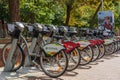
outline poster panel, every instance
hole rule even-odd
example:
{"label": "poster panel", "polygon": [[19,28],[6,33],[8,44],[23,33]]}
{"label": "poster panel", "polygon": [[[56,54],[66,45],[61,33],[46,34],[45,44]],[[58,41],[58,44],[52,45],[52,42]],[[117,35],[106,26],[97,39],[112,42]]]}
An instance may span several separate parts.
{"label": "poster panel", "polygon": [[112,11],[99,11],[98,14],[98,30],[104,33],[102,34],[105,36],[111,36],[109,35],[113,36],[114,30],[114,15]]}

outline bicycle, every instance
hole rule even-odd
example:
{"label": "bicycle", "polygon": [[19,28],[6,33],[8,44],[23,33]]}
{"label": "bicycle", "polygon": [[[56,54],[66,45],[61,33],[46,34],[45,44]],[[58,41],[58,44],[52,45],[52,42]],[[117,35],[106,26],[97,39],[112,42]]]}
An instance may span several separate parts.
{"label": "bicycle", "polygon": [[[22,65],[26,66],[30,66],[32,63],[35,64],[38,69],[40,69],[41,68],[44,73],[49,76],[55,78],[61,76],[66,71],[68,64],[67,56],[66,55],[64,51],[65,47],[64,49],[64,46],[58,43],[50,43],[45,45],[41,45],[41,43],[45,42],[43,40],[43,34],[48,33],[50,32],[48,31],[43,31],[43,26],[40,26],[42,25],[36,23],[36,24],[33,25],[28,27],[30,30],[30,28],[32,29],[31,32],[33,32],[33,37],[32,42],[30,48],[28,46],[26,39],[21,35],[19,35],[22,40],[21,41],[23,40],[23,42],[20,42],[22,43],[24,42],[25,44],[23,46],[24,50],[27,49],[28,55],[27,53],[26,60],[22,62],[25,62],[25,64],[23,63]],[[52,69],[56,69],[54,71],[50,70]],[[56,49],[58,50],[53,50]],[[35,54],[34,52],[35,50]]]}
{"label": "bicycle", "polygon": [[78,33],[76,29],[77,28],[71,27],[69,29],[69,33],[70,33],[72,34],[68,35],[69,40],[73,41],[80,44],[79,48],[78,48],[80,51],[81,57],[81,61],[80,65],[85,65],[90,63],[93,58],[93,51],[92,50],[89,42],[84,40],[81,40],[77,37],[76,36],[77,32]]}
{"label": "bicycle", "polygon": [[[10,45],[9,43],[5,45],[2,51],[2,60],[5,66],[4,71],[14,71],[18,70],[21,66],[23,66],[25,59],[24,51],[23,50],[20,43],[19,42],[19,34],[20,36],[22,32],[24,27],[21,23],[17,22],[13,22],[12,24],[8,24],[7,28],[8,32],[8,33],[11,37],[12,38],[11,43]],[[6,48],[8,52],[8,56],[6,55],[5,57],[6,51],[5,53],[6,50]],[[7,49],[6,47],[11,47]],[[10,49],[11,48],[13,49]]]}
{"label": "bicycle", "polygon": [[[67,71],[71,71],[77,68],[79,65],[81,58],[81,56],[79,50],[78,51],[79,44],[73,42],[67,39],[65,39],[65,34],[63,33],[68,33],[68,30],[63,27],[56,27],[52,25],[47,25],[50,30],[52,34],[50,38],[53,42],[53,38],[55,37],[59,37],[63,36],[63,38],[61,42],[61,44],[65,45],[66,50],[65,51],[66,55],[67,53],[68,60],[68,64]],[[62,33],[62,35],[60,31],[64,31]]]}

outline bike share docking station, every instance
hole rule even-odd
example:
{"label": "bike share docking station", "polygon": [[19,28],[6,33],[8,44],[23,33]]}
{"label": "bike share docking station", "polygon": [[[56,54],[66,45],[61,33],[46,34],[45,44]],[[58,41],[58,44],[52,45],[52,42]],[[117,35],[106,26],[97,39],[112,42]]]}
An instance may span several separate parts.
{"label": "bike share docking station", "polygon": [[[35,44],[34,44],[37,40],[36,37],[32,42],[33,44],[30,45],[32,45],[29,49],[27,42],[23,36],[19,34],[22,32],[21,29],[22,28],[23,30],[24,26],[24,25],[18,22],[16,22],[17,27],[19,31],[15,31],[14,26],[12,25],[8,25],[8,30],[12,32],[14,31],[14,34],[16,35],[12,36],[13,40],[12,38],[11,48],[8,54],[8,56],[5,64],[4,71],[4,72],[8,72],[12,71],[15,65],[16,61],[16,58],[18,58],[14,56],[15,54],[14,53],[18,54],[16,53],[18,53],[16,47],[17,49],[18,45],[17,46],[19,38],[21,37],[23,40],[28,51],[28,54],[25,59],[25,63],[24,66],[30,66],[32,63],[30,56],[31,55],[33,54],[31,53],[33,50],[35,46]],[[18,33],[17,35],[15,34]]]}
{"label": "bike share docking station", "polygon": [[15,39],[12,41],[12,45],[10,51],[9,51],[7,59],[5,64],[4,71],[7,72],[11,71],[13,68],[15,63],[16,62],[12,60],[12,55],[14,54],[17,44],[17,40],[19,39]]}
{"label": "bike share docking station", "polygon": [[[11,37],[12,37],[12,43],[11,43],[11,48],[8,54],[8,56],[6,60],[5,67],[4,67],[4,72],[9,72],[13,70],[14,66],[15,66],[16,60],[17,57],[15,56],[16,54],[13,53],[17,53],[17,48],[18,48],[18,41],[22,31],[23,31],[24,28],[24,25],[21,23],[20,22],[15,22],[11,24],[8,24],[7,30],[8,29],[8,32],[10,32],[12,35]],[[26,65],[29,65],[31,62],[30,62],[30,59],[28,58],[27,59],[29,59],[29,60],[26,60],[27,62],[26,62]],[[30,52],[29,49],[28,52]],[[27,45],[28,48],[28,45]],[[26,44],[26,43],[25,44]],[[29,57],[29,56],[28,56]]]}
{"label": "bike share docking station", "polygon": [[[12,71],[13,67],[14,68],[16,60],[16,58],[13,59],[14,54],[15,52],[18,53],[16,52],[17,48],[16,50],[18,39],[13,39],[11,48],[8,54],[8,59],[7,57],[6,63],[4,69],[5,72],[9,72]],[[31,60],[29,56],[29,53],[34,49],[32,48],[36,45],[32,44],[34,45],[29,48],[31,49],[28,49],[28,54],[25,59],[25,63],[24,66],[30,66],[32,64]],[[28,47],[27,43],[25,41],[25,43],[27,46]],[[37,41],[35,40],[37,39],[33,40],[33,41]],[[23,37],[23,39],[24,39],[24,38]]]}

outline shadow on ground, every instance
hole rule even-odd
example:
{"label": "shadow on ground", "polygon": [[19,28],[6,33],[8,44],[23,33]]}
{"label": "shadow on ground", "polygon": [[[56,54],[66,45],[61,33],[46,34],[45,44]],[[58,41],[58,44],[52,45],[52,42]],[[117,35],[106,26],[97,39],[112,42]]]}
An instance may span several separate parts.
{"label": "shadow on ground", "polygon": [[24,68],[19,70],[15,72],[4,72],[2,71],[0,75],[0,80],[19,80],[20,77],[20,80],[54,80],[52,79],[57,80],[64,80],[60,78],[53,78],[49,77],[46,75],[41,71],[39,72],[41,72],[40,75],[34,75],[36,76],[32,75],[31,77],[31,73],[34,73],[32,74],[37,73],[40,71],[38,69],[29,67],[28,68]]}
{"label": "shadow on ground", "polygon": [[91,69],[92,67],[88,65],[84,65],[86,66],[78,66],[77,70],[78,69]]}

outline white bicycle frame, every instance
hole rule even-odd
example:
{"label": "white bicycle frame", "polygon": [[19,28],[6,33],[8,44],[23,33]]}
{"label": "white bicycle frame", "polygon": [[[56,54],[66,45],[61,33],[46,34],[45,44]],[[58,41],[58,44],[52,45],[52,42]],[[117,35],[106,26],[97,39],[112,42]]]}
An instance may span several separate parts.
{"label": "white bicycle frame", "polygon": [[29,56],[34,54],[32,53],[35,47],[37,40],[37,38],[33,38],[32,41],[32,43],[30,47],[28,45],[26,39],[22,36],[21,36],[24,41],[28,51],[28,54],[25,59],[25,66],[29,66],[33,63],[32,62],[30,58],[31,57]]}

